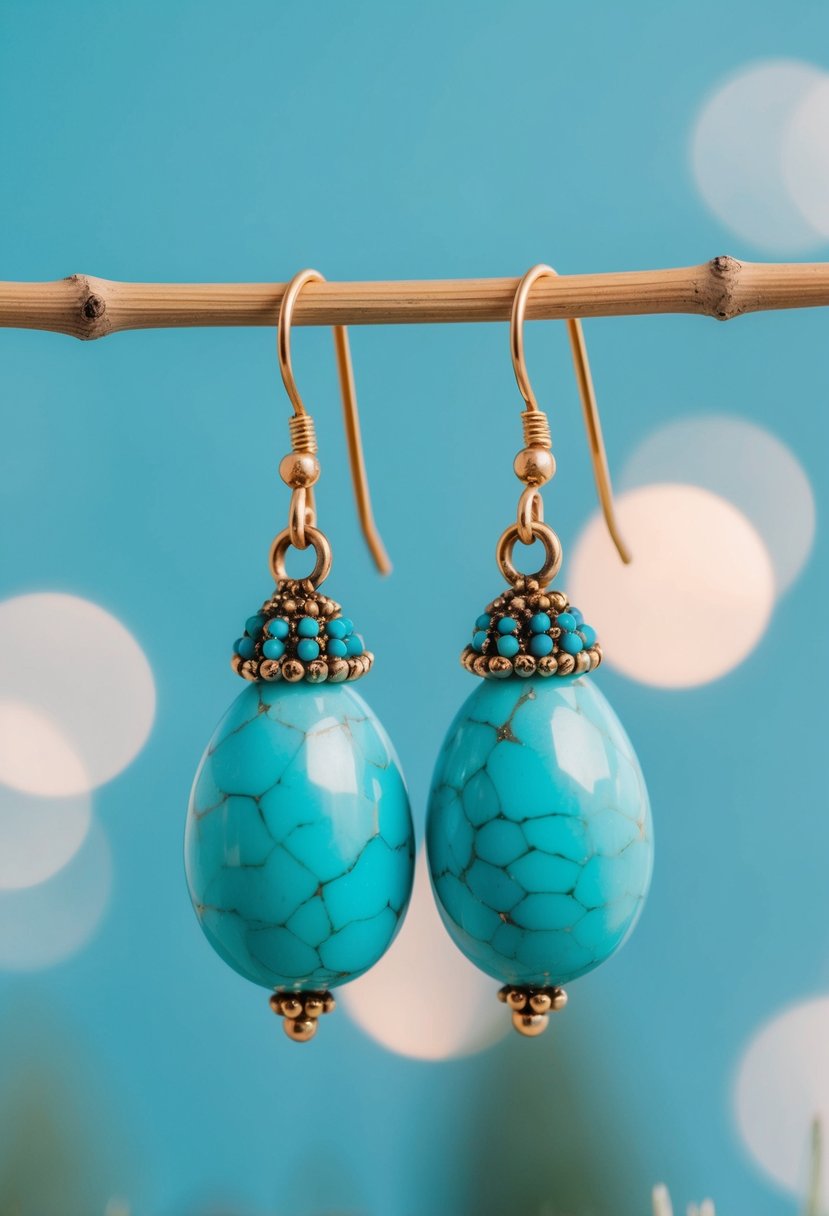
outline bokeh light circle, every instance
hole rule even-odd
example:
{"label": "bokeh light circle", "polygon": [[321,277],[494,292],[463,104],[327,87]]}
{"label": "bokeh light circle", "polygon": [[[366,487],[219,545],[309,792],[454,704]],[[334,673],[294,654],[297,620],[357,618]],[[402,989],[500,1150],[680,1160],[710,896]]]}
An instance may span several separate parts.
{"label": "bokeh light circle", "polygon": [[72,860],[49,880],[22,890],[0,891],[0,969],[27,971],[49,967],[77,953],[90,939],[101,921],[109,900],[112,872],[109,845],[101,828],[94,820],[83,845]]}
{"label": "bokeh light circle", "polygon": [[28,794],[0,783],[0,890],[15,890],[29,887],[47,880],[69,862],[84,842],[91,824],[91,798],[87,792],[63,797],[44,797]]}
{"label": "bokeh light circle", "polygon": [[[99,606],[79,597],[56,593],[24,595],[0,602],[0,701],[5,707],[2,724],[13,743],[0,744],[0,780],[25,792],[47,796],[78,794],[109,780],[129,764],[147,740],[155,712],[155,691],[152,673],[144,653],[126,627]],[[76,766],[66,760],[69,752],[80,761]]]}
{"label": "bokeh light circle", "polygon": [[437,912],[429,880],[427,860],[422,850],[418,861],[411,904],[400,933],[387,954],[370,971],[337,994],[343,1008],[364,1031],[384,1047],[400,1055],[423,1060],[441,1060],[468,1055],[489,1047],[511,1029],[511,1021],[497,997],[497,986],[466,959],[451,942]]}
{"label": "bokeh light circle", "polygon": [[[752,1038],[739,1063],[734,1092],[735,1117],[742,1140],[756,1162],[777,1183],[800,1199],[807,1189],[811,1121],[819,1117],[825,1130],[829,1125],[829,997],[820,997],[792,1005],[763,1025]],[[824,1169],[821,1211],[829,1202],[829,1175]]]}
{"label": "bokeh light circle", "polygon": [[713,213],[738,236],[768,250],[794,252],[812,248],[822,239],[791,192],[792,180],[802,162],[798,158],[784,175],[784,164],[791,161],[787,146],[797,109],[813,89],[828,79],[817,66],[795,59],[769,59],[745,65],[717,86],[704,102],[694,124],[691,151],[692,170],[700,194]]}
{"label": "bokeh light circle", "polygon": [[665,481],[698,485],[728,499],[751,520],[765,543],[773,564],[778,593],[787,589],[805,566],[813,545],[815,530],[815,502],[810,480],[792,451],[763,426],[727,415],[704,415],[677,419],[650,433],[628,460],[618,482],[623,489]]}
{"label": "bokeh light circle", "polygon": [[679,688],[704,684],[729,672],[751,652],[766,630],[775,598],[774,574],[767,549],[751,522],[730,502],[695,485],[661,483],[633,489],[617,497],[617,512],[622,533],[633,553],[632,565],[622,565],[598,514],[593,517],[576,542],[568,577],[568,593],[599,633],[607,662],[633,679],[653,686]]}
{"label": "bokeh light circle", "polygon": [[824,238],[829,238],[829,75],[815,82],[801,98],[794,111],[783,150],[782,165],[784,183],[807,222]]}

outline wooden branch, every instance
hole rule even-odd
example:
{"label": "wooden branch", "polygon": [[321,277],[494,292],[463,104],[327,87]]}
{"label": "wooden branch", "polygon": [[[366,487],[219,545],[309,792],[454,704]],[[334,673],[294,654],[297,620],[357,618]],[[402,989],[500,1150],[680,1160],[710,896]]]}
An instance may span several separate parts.
{"label": "wooden branch", "polygon": [[[540,281],[533,291],[527,313],[529,319],[680,313],[707,315],[723,321],[752,311],[829,305],[829,263],[777,264],[747,263],[723,255],[698,266],[676,269],[565,276]],[[0,326],[48,330],[90,340],[129,329],[205,326],[274,326],[285,284],[177,284],[121,283],[80,274],[62,280],[42,283],[0,283]],[[518,278],[309,284],[297,303],[294,322],[299,325],[342,325],[495,321],[508,320]]]}

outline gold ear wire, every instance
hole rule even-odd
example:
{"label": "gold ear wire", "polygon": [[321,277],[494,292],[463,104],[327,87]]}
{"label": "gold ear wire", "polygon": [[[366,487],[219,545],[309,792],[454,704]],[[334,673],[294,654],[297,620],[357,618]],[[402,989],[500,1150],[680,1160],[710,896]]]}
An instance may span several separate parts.
{"label": "gold ear wire", "polygon": [[[569,318],[566,322],[588,441],[591,460],[598,496],[606,526],[622,561],[627,564],[633,559],[621,535],[615,515],[612,486],[581,321]],[[527,303],[532,286],[542,277],[557,276],[557,271],[547,264],[538,264],[530,269],[520,281],[514,298],[510,323],[510,343],[513,367],[518,386],[526,405],[522,415],[526,448],[552,448],[547,415],[539,407],[528,376],[525,359],[523,330]],[[528,481],[528,488],[540,483]],[[551,471],[556,466],[550,460]]]}
{"label": "gold ear wire", "polygon": [[[362,446],[357,400],[347,328],[343,326],[333,326],[333,333],[351,475],[359,519],[364,537],[378,570],[383,574],[389,573],[392,567],[374,520]],[[277,353],[282,380],[294,410],[289,425],[293,452],[299,456],[306,454],[315,455],[318,449],[313,419],[306,409],[297,388],[291,362],[290,335],[294,306],[303,287],[310,282],[324,282],[324,276],[312,269],[305,269],[292,278],[281,301],[277,329]],[[305,527],[315,525],[315,505],[312,480],[303,485],[295,485],[292,498],[290,530],[292,543],[300,548],[306,548]]]}

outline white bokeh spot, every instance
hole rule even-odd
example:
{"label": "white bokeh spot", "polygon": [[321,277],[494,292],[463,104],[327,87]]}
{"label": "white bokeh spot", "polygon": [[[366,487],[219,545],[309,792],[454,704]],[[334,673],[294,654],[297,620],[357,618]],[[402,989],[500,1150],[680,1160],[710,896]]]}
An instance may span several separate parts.
{"label": "white bokeh spot", "polygon": [[0,890],[15,890],[29,887],[47,880],[69,862],[83,844],[91,825],[91,798],[87,792],[63,797],[45,797],[28,794],[0,783]]}
{"label": "white bokeh spot", "polygon": [[810,480],[794,454],[777,437],[760,425],[727,415],[704,415],[678,419],[650,433],[629,458],[618,482],[623,489],[660,482],[678,482],[701,486],[729,500],[749,518],[766,544],[773,564],[778,594],[790,587],[809,559],[815,535],[815,503]]}
{"label": "white bokeh spot", "polygon": [[418,860],[411,904],[401,931],[389,951],[370,971],[337,994],[343,1008],[364,1031],[384,1047],[400,1055],[425,1060],[442,1060],[471,1054],[487,1048],[511,1030],[510,1018],[497,998],[497,985],[471,964],[452,943],[440,919],[431,889],[425,852]]}
{"label": "white bokeh spot", "polygon": [[825,230],[815,223],[811,212],[827,215],[826,195],[819,199],[817,193],[822,174],[808,166],[809,151],[818,148],[825,154],[826,140],[817,129],[822,102],[804,115],[799,107],[816,87],[822,88],[829,77],[817,66],[795,59],[772,59],[746,64],[722,82],[707,96],[695,120],[691,144],[691,164],[697,188],[711,211],[735,234],[766,250],[791,253],[813,248],[823,242]]}
{"label": "white bokeh spot", "polygon": [[[810,1133],[813,1119],[820,1118],[824,1131],[829,1127],[829,997],[820,997],[791,1006],[763,1025],[751,1040],[739,1063],[734,1093],[735,1115],[741,1138],[755,1161],[777,1184],[800,1199],[806,1193],[809,1176]],[[824,1168],[821,1210],[829,1203],[829,1175]]]}
{"label": "white bokeh spot", "polygon": [[46,796],[78,794],[106,782],[123,770],[142,748],[150,732],[155,712],[155,690],[151,669],[137,641],[117,619],[92,602],[71,595],[44,593],[20,596],[0,602],[0,781],[24,792]]}
{"label": "white bokeh spot", "polygon": [[655,686],[677,688],[705,684],[729,672],[751,653],[766,629],[775,599],[775,579],[768,551],[753,525],[732,503],[696,485],[662,483],[638,488],[619,495],[616,508],[621,531],[632,551],[633,563],[622,565],[599,515],[594,515],[576,542],[569,574],[569,594],[599,634],[606,662],[636,681]]}
{"label": "white bokeh spot", "polygon": [[783,151],[783,182],[805,219],[824,239],[829,239],[829,75],[824,75],[801,98],[793,113]]}
{"label": "white bokeh spot", "polygon": [[84,843],[73,859],[51,878],[27,889],[0,891],[0,969],[23,971],[37,970],[52,966],[77,953],[90,939],[101,921],[109,901],[112,877],[111,856],[106,838],[100,826],[93,821]]}

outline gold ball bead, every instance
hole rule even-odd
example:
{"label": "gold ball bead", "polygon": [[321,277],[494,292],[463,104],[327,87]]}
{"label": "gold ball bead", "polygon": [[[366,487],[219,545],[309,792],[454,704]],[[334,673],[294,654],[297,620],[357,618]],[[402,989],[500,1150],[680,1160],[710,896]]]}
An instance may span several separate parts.
{"label": "gold ball bead", "polygon": [[498,998],[502,1003],[506,1003],[509,994],[511,990],[508,985],[498,990],[497,994]]}
{"label": "gold ball bead", "polygon": [[243,662],[240,669],[240,673],[244,678],[250,682],[255,682],[258,677],[258,664],[256,660],[252,659],[248,659]]}
{"label": "gold ball bead", "polygon": [[583,650],[575,656],[576,660],[576,672],[583,673],[589,671],[591,668],[591,664],[589,654]]}
{"label": "gold ball bead", "polygon": [[260,666],[260,674],[261,678],[268,681],[272,681],[280,678],[281,672],[281,660],[263,660]]}
{"label": "gold ball bead", "polygon": [[235,673],[240,675],[242,666],[245,660],[244,661],[240,655],[234,653],[231,657],[230,664],[232,669]]}
{"label": "gold ball bead", "polygon": [[286,1017],[283,1023],[283,1027],[288,1037],[297,1042],[306,1042],[313,1038],[316,1032],[317,1026],[316,1020],[309,1018],[297,1018],[295,1019]]}
{"label": "gold ball bead", "polygon": [[334,997],[330,992],[326,992],[323,996],[324,1006],[324,1012],[327,1014],[333,1011],[337,1005]]}
{"label": "gold ball bead", "polygon": [[289,486],[293,488],[300,488],[312,486],[318,481],[320,474],[320,463],[312,452],[292,452],[281,459],[279,467],[279,474],[282,480]]}
{"label": "gold ball bead", "polygon": [[514,668],[516,675],[526,678],[534,674],[536,670],[536,661],[534,657],[530,655],[518,654],[513,661]]}
{"label": "gold ball bead", "polygon": [[510,989],[506,995],[506,1002],[513,1011],[520,1012],[526,1007],[527,1001],[527,995],[523,991],[516,989]]}
{"label": "gold ball bead", "polygon": [[553,655],[549,655],[538,658],[537,667],[538,673],[543,676],[550,676],[555,674],[558,668],[558,659]]}
{"label": "gold ball bead", "polygon": [[346,680],[349,673],[349,666],[347,660],[338,658],[328,660],[328,678],[330,683],[338,683]]}
{"label": "gold ball bead", "polygon": [[305,672],[304,666],[301,661],[294,659],[290,659],[283,662],[282,667],[282,675],[285,680],[291,683],[297,682],[303,679]]}
{"label": "gold ball bead", "polygon": [[348,665],[348,680],[354,680],[361,677],[363,674],[363,666],[359,657],[353,657],[347,661]]}
{"label": "gold ball bead", "polygon": [[556,462],[552,453],[549,449],[537,447],[527,447],[518,452],[514,461],[514,471],[519,480],[530,486],[539,486],[549,481],[556,472]]}
{"label": "gold ball bead", "polygon": [[304,603],[304,610],[307,616],[315,618],[319,616],[320,610],[319,606],[316,600],[310,599]]}
{"label": "gold ball bead", "polygon": [[320,683],[325,681],[328,677],[328,666],[324,659],[315,659],[310,662],[307,669],[306,674],[309,681],[313,683]]}
{"label": "gold ball bead", "polygon": [[289,615],[296,613],[298,605],[295,599],[291,598],[287,598],[283,601],[282,608],[282,613]]}
{"label": "gold ball bead", "polygon": [[566,610],[568,603],[567,597],[563,592],[557,591],[550,592],[551,607],[555,613],[560,613]]}
{"label": "gold ball bead", "polygon": [[495,656],[488,660],[488,666],[489,674],[497,678],[506,678],[512,674],[513,666],[512,662],[504,656]]}
{"label": "gold ball bead", "polygon": [[512,1018],[514,1028],[521,1034],[527,1037],[536,1037],[546,1030],[548,1023],[548,1016],[544,1014],[529,1014],[514,1012]]}
{"label": "gold ball bead", "polygon": [[304,1008],[305,1015],[310,1018],[318,1018],[325,1012],[324,1007],[324,1001],[322,997],[314,995],[306,997]]}
{"label": "gold ball bead", "polygon": [[544,1014],[549,1012],[552,1007],[552,998],[550,994],[545,992],[536,992],[531,995],[529,1001],[530,1007],[533,1012],[539,1014]]}
{"label": "gold ball bead", "polygon": [[557,674],[561,676],[572,674],[575,668],[575,657],[563,651],[558,657],[558,663]]}
{"label": "gold ball bead", "polygon": [[473,669],[478,676],[487,676],[489,660],[486,655],[476,655],[473,664]]}
{"label": "gold ball bead", "polygon": [[303,1009],[302,1001],[298,997],[290,996],[282,996],[279,1002],[279,1010],[284,1017],[294,1019],[302,1016]]}
{"label": "gold ball bead", "polygon": [[277,1015],[281,1015],[282,1011],[281,1004],[283,998],[280,993],[274,992],[269,998],[269,1004],[272,1011]]}
{"label": "gold ball bead", "polygon": [[565,1008],[568,1002],[568,997],[567,992],[563,989],[559,989],[553,994],[552,1001],[552,1007],[553,1011],[559,1011]]}

